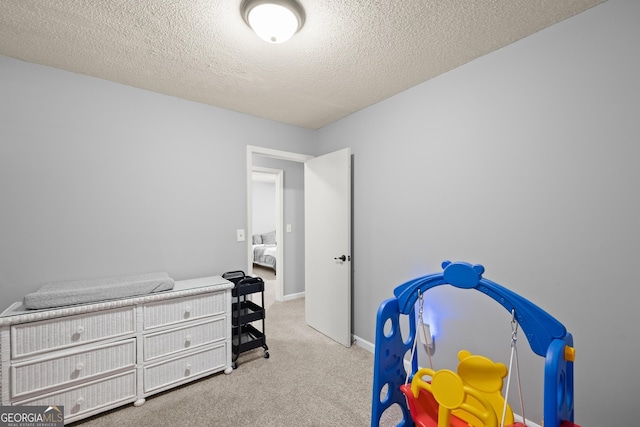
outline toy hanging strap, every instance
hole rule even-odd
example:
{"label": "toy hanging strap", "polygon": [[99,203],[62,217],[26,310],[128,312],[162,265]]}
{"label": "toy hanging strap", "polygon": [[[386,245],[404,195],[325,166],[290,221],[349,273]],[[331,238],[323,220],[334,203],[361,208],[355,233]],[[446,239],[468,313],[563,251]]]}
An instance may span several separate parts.
{"label": "toy hanging strap", "polygon": [[[419,313],[418,311],[418,329],[422,331],[423,339],[423,344],[429,359],[429,365],[432,370],[433,368],[432,364],[431,355],[427,343],[426,333],[424,324],[423,319],[423,295],[418,288]],[[417,345],[417,343],[420,338],[419,336],[420,334],[416,331],[412,347],[410,356],[410,360],[413,361]],[[405,381],[405,384],[408,384],[411,373],[407,373]]]}
{"label": "toy hanging strap", "polygon": [[[413,343],[410,356],[410,361],[412,362],[414,357],[418,338],[417,332],[413,342]],[[418,290],[419,299],[420,305],[420,311],[422,311],[422,307],[423,299],[422,295],[419,289]],[[407,372],[407,374],[405,380],[405,385],[408,384],[410,376],[412,373]]]}
{"label": "toy hanging strap", "polygon": [[517,342],[518,322],[516,321],[515,310],[513,308],[512,313],[511,328],[512,326],[511,345],[511,353],[507,380],[507,384],[505,392],[502,420],[500,425],[504,427],[508,397],[510,383],[512,371],[512,365],[515,357],[516,366],[515,364],[517,382],[523,423],[525,427],[527,427],[526,423],[520,377],[519,372],[519,367],[517,349]]}
{"label": "toy hanging strap", "polygon": [[423,346],[428,357],[429,362],[429,366],[433,371],[433,368],[431,356],[431,352],[428,345],[429,341],[428,336],[427,338],[427,333],[423,318],[423,296],[421,293],[420,297],[419,314],[419,328],[422,333],[422,340]]}

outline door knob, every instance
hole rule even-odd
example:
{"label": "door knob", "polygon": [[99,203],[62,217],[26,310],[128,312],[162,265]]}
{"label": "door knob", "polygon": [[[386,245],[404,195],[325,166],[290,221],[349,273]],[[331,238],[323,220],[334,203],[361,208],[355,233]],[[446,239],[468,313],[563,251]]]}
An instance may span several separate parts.
{"label": "door knob", "polygon": [[348,259],[347,258],[346,255],[343,255],[339,257],[334,257],[335,260],[340,260],[344,262]]}

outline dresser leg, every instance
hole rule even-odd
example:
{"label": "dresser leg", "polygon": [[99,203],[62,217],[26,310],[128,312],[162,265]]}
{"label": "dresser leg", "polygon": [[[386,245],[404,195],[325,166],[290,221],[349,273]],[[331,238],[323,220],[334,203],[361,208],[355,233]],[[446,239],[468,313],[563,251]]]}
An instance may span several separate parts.
{"label": "dresser leg", "polygon": [[141,399],[140,399],[134,402],[134,406],[138,407],[143,405],[146,401],[147,400],[143,398]]}

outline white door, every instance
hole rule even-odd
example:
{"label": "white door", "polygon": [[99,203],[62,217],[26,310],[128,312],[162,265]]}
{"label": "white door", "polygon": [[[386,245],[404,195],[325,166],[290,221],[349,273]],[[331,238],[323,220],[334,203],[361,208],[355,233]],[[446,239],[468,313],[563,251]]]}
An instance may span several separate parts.
{"label": "white door", "polygon": [[305,311],[307,324],[318,331],[347,347],[351,345],[351,180],[351,152],[348,148],[306,161],[304,170],[305,208]]}

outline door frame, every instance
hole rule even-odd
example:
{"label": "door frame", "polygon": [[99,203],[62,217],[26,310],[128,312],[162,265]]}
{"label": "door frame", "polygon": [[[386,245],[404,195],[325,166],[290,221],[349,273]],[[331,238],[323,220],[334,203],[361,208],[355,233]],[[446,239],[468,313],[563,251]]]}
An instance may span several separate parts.
{"label": "door frame", "polygon": [[[253,203],[252,198],[253,191],[252,187],[253,159],[253,154],[265,157],[304,163],[315,156],[272,149],[258,146],[248,145],[246,153],[246,171],[247,193],[247,231],[246,235],[247,245],[247,270],[250,275],[253,270],[253,259],[251,239],[252,233],[252,207]],[[277,232],[276,238],[278,243],[277,251],[276,280],[276,301],[283,301],[285,280],[284,275],[284,254],[283,225],[284,217],[283,210],[279,209],[282,214],[278,219],[279,223],[276,228],[281,231],[279,236]],[[282,208],[284,205],[284,197],[281,192],[282,204]]]}

